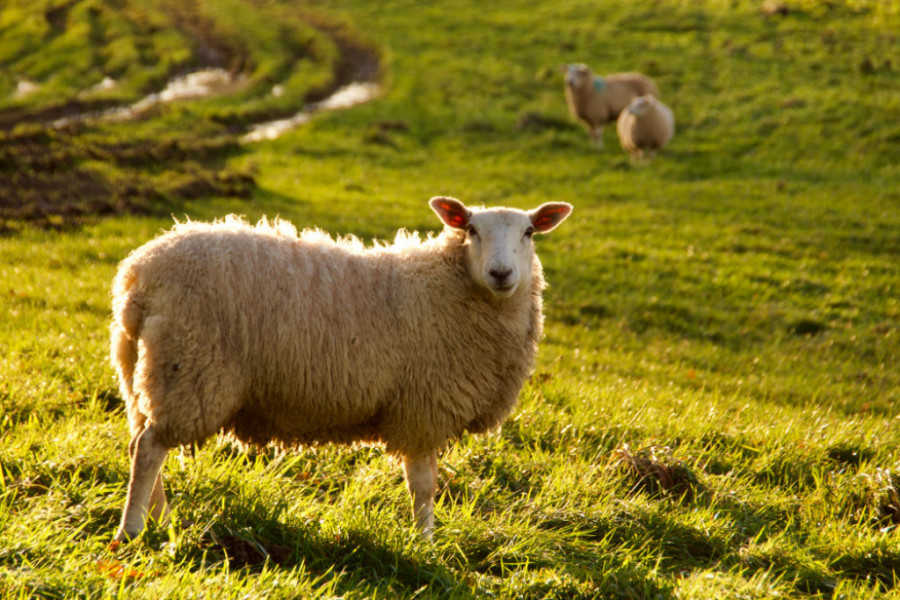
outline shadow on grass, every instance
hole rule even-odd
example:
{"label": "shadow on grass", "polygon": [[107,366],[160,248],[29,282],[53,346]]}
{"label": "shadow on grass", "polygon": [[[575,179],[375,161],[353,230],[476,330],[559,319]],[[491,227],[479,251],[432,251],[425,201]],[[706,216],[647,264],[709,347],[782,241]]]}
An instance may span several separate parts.
{"label": "shadow on grass", "polygon": [[[226,562],[230,569],[256,573],[266,568],[303,569],[313,578],[323,583],[336,578],[335,592],[350,592],[369,586],[391,594],[409,595],[426,586],[432,593],[451,594],[455,597],[470,595],[468,586],[457,579],[449,569],[433,560],[422,560],[391,544],[359,531],[349,531],[329,536],[311,527],[292,527],[271,519],[272,515],[259,515],[243,524],[233,522],[217,524],[204,532],[196,543],[184,549],[183,564],[192,570],[200,570],[212,560]],[[157,532],[150,540],[152,544],[161,533]]]}

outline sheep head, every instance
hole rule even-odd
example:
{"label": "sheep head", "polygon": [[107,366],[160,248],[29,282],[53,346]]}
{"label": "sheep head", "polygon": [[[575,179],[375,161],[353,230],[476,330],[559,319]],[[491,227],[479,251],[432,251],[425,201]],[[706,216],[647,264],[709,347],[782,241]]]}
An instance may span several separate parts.
{"label": "sheep head", "polygon": [[533,234],[549,232],[562,222],[571,213],[572,205],[563,202],[546,203],[530,211],[507,208],[468,208],[461,201],[448,197],[434,197],[430,202],[431,207],[448,227],[466,231],[466,261],[469,274],[476,283],[487,290],[497,299],[509,298],[520,289],[527,289],[532,276],[532,267],[534,259]]}
{"label": "sheep head", "polygon": [[645,115],[655,100],[653,96],[649,95],[635,97],[627,107],[627,111],[637,116]]}
{"label": "sheep head", "polygon": [[579,63],[567,65],[565,72],[566,74],[565,79],[566,85],[573,89],[584,89],[593,87],[594,74],[588,66],[584,64]]}

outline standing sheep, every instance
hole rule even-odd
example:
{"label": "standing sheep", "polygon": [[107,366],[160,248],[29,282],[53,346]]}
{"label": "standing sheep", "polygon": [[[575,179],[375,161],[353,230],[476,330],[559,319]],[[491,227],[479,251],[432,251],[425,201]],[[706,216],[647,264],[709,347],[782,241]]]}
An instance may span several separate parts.
{"label": "standing sheep", "polygon": [[548,203],[528,212],[509,208],[471,209],[452,198],[436,197],[429,203],[446,226],[441,235],[422,238],[401,230],[392,244],[365,248],[357,238],[333,239],[319,231],[298,232],[287,221],[261,222],[254,227],[233,216],[215,224],[183,223],[138,249],[121,263],[114,283],[111,352],[127,407],[132,462],[127,498],[117,541],[133,538],[143,530],[148,513],[159,521],[168,511],[160,472],[169,448],[200,442],[223,429],[245,443],[291,445],[321,442],[379,442],[402,460],[417,525],[431,536],[437,473],[436,452],[465,431],[481,433],[499,425],[508,415],[531,368],[542,329],[543,273],[532,243],[532,234],[550,232],[571,213],[569,203]]}
{"label": "standing sheep", "polygon": [[657,86],[649,77],[638,73],[629,73],[611,74],[604,77],[596,76],[588,66],[582,64],[565,65],[565,91],[567,103],[572,117],[584,124],[592,140],[599,148],[603,148],[602,130],[603,126],[614,121],[634,97],[647,94],[659,97]]}
{"label": "standing sheep", "polygon": [[617,122],[617,130],[622,148],[631,154],[632,160],[643,160],[646,151],[648,159],[653,159],[657,150],[665,146],[673,138],[675,126],[674,115],[672,109],[651,95],[636,97],[620,115]]}

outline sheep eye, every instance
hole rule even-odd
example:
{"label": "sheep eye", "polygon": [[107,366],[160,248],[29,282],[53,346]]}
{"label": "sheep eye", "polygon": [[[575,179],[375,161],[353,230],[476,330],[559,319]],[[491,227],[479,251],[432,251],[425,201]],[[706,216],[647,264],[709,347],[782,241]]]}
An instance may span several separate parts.
{"label": "sheep eye", "polygon": [[524,237],[529,238],[531,238],[535,232],[534,227],[528,227],[524,233]]}
{"label": "sheep eye", "polygon": [[470,224],[467,228],[467,233],[468,233],[470,237],[479,237],[478,234],[477,230],[471,225]]}

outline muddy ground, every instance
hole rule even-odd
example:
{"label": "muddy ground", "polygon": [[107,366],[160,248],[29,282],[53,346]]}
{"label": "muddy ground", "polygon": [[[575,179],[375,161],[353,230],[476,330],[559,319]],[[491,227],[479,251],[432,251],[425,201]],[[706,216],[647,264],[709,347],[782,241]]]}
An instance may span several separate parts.
{"label": "muddy ground", "polygon": [[[224,166],[224,158],[239,148],[232,138],[192,141],[182,140],[154,141],[142,140],[112,144],[92,140],[76,131],[57,130],[47,127],[38,127],[31,131],[0,134],[0,230],[16,230],[16,223],[28,222],[39,227],[60,229],[77,226],[94,217],[127,213],[145,214],[164,213],[176,209],[180,201],[211,196],[249,197],[254,186],[252,176],[232,171]],[[87,165],[98,160],[115,168],[101,170]]]}
{"label": "muddy ground", "polygon": [[[169,139],[133,139],[111,142],[108,136],[101,136],[88,122],[56,127],[53,123],[60,118],[95,112],[112,106],[71,101],[26,112],[18,108],[0,112],[0,233],[9,233],[29,224],[43,228],[63,229],[75,227],[102,216],[122,214],[167,214],[176,211],[183,200],[217,196],[249,198],[255,186],[252,176],[227,168],[226,159],[241,149],[237,141],[244,128],[241,124],[223,123],[226,130],[216,138],[200,139],[185,133],[173,133]],[[305,101],[314,102],[325,98],[337,89],[354,81],[376,81],[380,75],[379,57],[374,50],[357,41],[338,25],[313,21],[314,26],[330,35],[341,51],[332,85],[311,92]],[[244,65],[247,61],[238,48],[226,46],[208,34],[211,29],[186,24],[190,20],[175,18],[174,25],[201,42],[190,68]],[[290,114],[267,114],[265,119],[285,117]]]}

